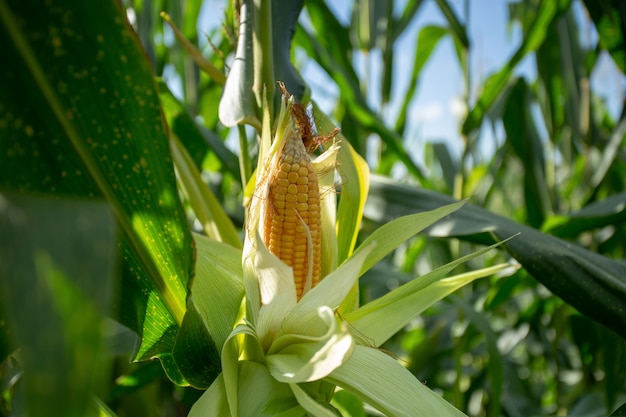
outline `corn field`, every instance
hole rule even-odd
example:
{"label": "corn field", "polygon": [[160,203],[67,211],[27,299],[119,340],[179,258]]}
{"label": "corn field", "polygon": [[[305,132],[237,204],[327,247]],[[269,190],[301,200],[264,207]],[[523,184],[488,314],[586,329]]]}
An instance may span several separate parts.
{"label": "corn field", "polygon": [[[318,0],[105,0],[94,2],[59,0],[0,0],[0,43],[4,55],[0,83],[0,416],[250,416],[461,416],[492,417],[563,416],[598,417],[626,415],[626,6],[623,0],[493,0],[357,0],[342,2]],[[443,103],[452,94],[451,107],[443,119],[423,104],[426,96]],[[511,48],[484,51],[506,40]]]}

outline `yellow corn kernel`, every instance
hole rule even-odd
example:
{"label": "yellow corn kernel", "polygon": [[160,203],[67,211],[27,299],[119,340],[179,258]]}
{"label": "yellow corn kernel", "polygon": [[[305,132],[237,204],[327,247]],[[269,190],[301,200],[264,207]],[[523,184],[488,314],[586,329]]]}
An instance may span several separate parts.
{"label": "yellow corn kernel", "polygon": [[302,297],[304,291],[313,287],[320,281],[321,267],[321,219],[319,185],[316,173],[303,142],[302,133],[297,129],[285,139],[284,146],[269,180],[269,192],[267,198],[268,208],[265,212],[264,242],[271,252],[293,269],[298,300]]}

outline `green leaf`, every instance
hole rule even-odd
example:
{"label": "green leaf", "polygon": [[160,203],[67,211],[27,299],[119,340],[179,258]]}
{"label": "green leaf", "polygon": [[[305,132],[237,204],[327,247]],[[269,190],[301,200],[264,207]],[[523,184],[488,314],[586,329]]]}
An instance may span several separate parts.
{"label": "green leaf", "polygon": [[270,372],[275,379],[282,382],[295,383],[311,382],[322,379],[335,369],[345,363],[351,355],[354,345],[354,341],[345,325],[338,327],[334,312],[329,308],[320,307],[318,313],[327,328],[327,332],[318,337],[312,336],[303,331],[300,335],[287,334],[277,337],[266,356],[267,365]]}
{"label": "green leaf", "polygon": [[334,311],[345,299],[360,275],[358,271],[363,271],[363,265],[367,260],[376,244],[364,247],[352,256],[337,269],[327,276],[316,286],[305,294],[285,318],[281,325],[280,330],[282,334],[302,334],[313,336],[324,334],[327,330],[327,323],[319,318],[319,306],[327,306]]}
{"label": "green leaf", "polygon": [[241,251],[231,246],[213,240],[195,233],[194,238],[197,243],[197,257],[196,274],[191,291],[195,305],[218,348],[221,349],[225,341],[232,330],[239,312],[244,293],[242,278]]}
{"label": "green leaf", "polygon": [[[342,178],[340,197],[337,213],[337,260],[340,264],[351,255],[354,249],[360,226],[363,210],[367,196],[369,185],[369,168],[366,162],[354,149],[345,137],[340,133],[336,136],[340,141],[341,150],[338,155],[338,169]],[[320,109],[314,102],[313,107],[315,122],[321,134],[329,134],[335,127],[331,120]]]}
{"label": "green leaf", "polygon": [[[303,100],[306,88],[305,84],[292,63],[292,52],[291,43],[296,29],[298,18],[302,9],[304,4],[304,0],[274,0],[271,2],[272,14],[272,44],[274,79],[284,83],[288,91],[296,97],[299,101]],[[279,99],[280,95],[277,89],[275,99]]]}
{"label": "green leaf", "polygon": [[524,192],[526,211],[528,215],[528,223],[534,227],[540,227],[546,217],[551,211],[551,203],[546,181],[546,170],[543,149],[534,121],[530,112],[531,104],[529,88],[523,78],[518,78],[510,91],[503,113],[502,119],[507,136],[507,141],[511,146],[524,168]]}
{"label": "green leaf", "polygon": [[222,416],[230,416],[226,398],[223,374],[220,374],[212,384],[193,405],[187,417],[199,417]]}
{"label": "green leaf", "polygon": [[426,213],[418,213],[401,217],[393,220],[376,229],[360,246],[355,253],[355,255],[361,252],[362,248],[368,248],[372,242],[376,242],[374,249],[363,265],[361,272],[363,274],[386,256],[393,250],[413,236],[444,217],[457,210],[465,203],[463,202],[457,202],[447,206],[438,208]]}
{"label": "green leaf", "polygon": [[[454,236],[465,240],[492,245],[498,239],[504,239],[519,233],[517,237],[507,242],[504,246],[531,275],[558,296],[589,317],[610,328],[626,338],[624,301],[626,297],[626,267],[623,263],[592,252],[572,243],[543,233],[473,205],[468,204],[431,228],[430,233],[435,236]],[[378,221],[387,221],[394,216],[432,209],[456,201],[449,196],[415,187],[404,186],[379,177],[372,177],[369,200],[365,210],[365,215]],[[380,209],[384,206],[384,217]]]}
{"label": "green leaf", "polygon": [[236,248],[241,248],[242,244],[237,231],[235,227],[223,208],[221,204],[209,188],[203,181],[200,173],[187,151],[176,134],[172,134],[170,140],[170,145],[177,173],[184,191],[190,204],[208,237],[226,243]]}
{"label": "green leaf", "polygon": [[137,352],[140,356],[150,350],[157,354],[157,341],[166,339],[168,329],[177,327],[184,315],[188,282],[193,270],[193,241],[178,198],[165,129],[150,66],[126,22],[125,14],[117,4],[112,2],[87,3],[64,1],[55,5],[30,2],[0,2],[0,42],[6,46],[5,57],[10,64],[3,66],[0,77],[7,88],[0,90],[0,104],[4,120],[0,125],[0,151],[4,163],[0,165],[0,183],[4,188],[62,195],[72,194],[91,198],[103,196],[109,204],[122,231],[121,247],[125,268],[122,287],[125,299],[121,313],[138,332],[150,335]]}
{"label": "green leaf", "polygon": [[181,141],[191,157],[195,165],[198,169],[202,169],[204,161],[208,153],[213,152],[219,161],[228,172],[236,178],[239,176],[239,166],[238,157],[229,149],[224,144],[222,140],[216,133],[208,131],[194,121],[192,117],[187,111],[182,103],[173,95],[165,83],[159,79],[157,85],[159,92],[159,97],[164,114],[169,127]]}
{"label": "green leaf", "polygon": [[450,5],[447,0],[436,0],[436,3],[448,22],[451,32],[454,36],[465,49],[469,49],[470,43],[468,38],[466,29],[465,25],[461,23]]}
{"label": "green leaf", "polygon": [[[221,369],[219,350],[215,342],[211,337],[203,320],[194,304],[190,301],[185,316],[178,332],[176,342],[173,348],[172,357],[178,370],[185,381],[195,388],[200,389],[207,389],[220,373]],[[215,305],[213,309],[217,309]]]}
{"label": "green leaf", "polygon": [[550,24],[561,12],[569,7],[570,0],[558,0],[541,2],[535,19],[522,41],[522,43],[506,65],[501,68],[497,73],[493,74],[485,84],[484,88],[477,102],[468,115],[463,125],[462,130],[463,134],[468,134],[479,128],[485,114],[491,107],[496,100],[505,89],[515,68],[524,57],[530,53],[535,51],[542,43],[546,36],[547,28]]}
{"label": "green leaf", "polygon": [[377,347],[381,345],[405,326],[414,318],[420,314],[427,308],[463,286],[477,279],[497,273],[511,266],[507,264],[503,264],[447,278],[443,278],[455,267],[496,247],[491,246],[451,262],[409,282],[381,297],[344,316],[358,334],[362,334],[367,342]]}
{"label": "green leaf", "polygon": [[626,50],[625,46],[626,38],[626,27],[624,23],[626,20],[626,11],[621,0],[584,0],[583,2],[595,24],[600,40],[600,45],[611,54],[612,58],[623,73],[626,73]]}
{"label": "green leaf", "polygon": [[336,417],[336,413],[330,409],[326,406],[310,397],[306,392],[306,391],[296,384],[289,384],[295,397],[298,401],[302,408],[306,411],[308,416],[323,417]]}
{"label": "green leaf", "polygon": [[621,417],[626,416],[626,403],[624,403],[609,416],[610,417]]}
{"label": "green leaf", "polygon": [[351,392],[389,417],[397,417],[412,416],[416,417],[447,416],[463,416],[465,415],[429,389],[396,361],[379,350],[357,345],[351,358],[344,366],[338,368],[326,379],[331,382]]}
{"label": "green leaf", "polygon": [[104,359],[104,317],[110,313],[115,278],[117,274],[115,221],[108,207],[102,203],[74,200],[59,200],[2,194],[0,200],[0,292],[5,309],[0,320],[6,321],[10,328],[14,344],[19,348],[19,361],[23,371],[23,396],[15,397],[15,410],[24,407],[27,415],[43,415],[60,416],[79,415],[92,416],[97,414],[91,398],[106,376],[99,371]]}
{"label": "green leaf", "polygon": [[352,393],[348,391],[342,390],[338,390],[334,393],[331,404],[340,411],[342,416],[349,417],[366,417],[365,409],[362,401]]}
{"label": "green leaf", "polygon": [[560,237],[568,237],[573,238],[579,236],[582,232],[591,230],[626,221],[626,193],[620,193],[590,204],[579,210],[565,215],[549,217],[543,227],[544,231]]}

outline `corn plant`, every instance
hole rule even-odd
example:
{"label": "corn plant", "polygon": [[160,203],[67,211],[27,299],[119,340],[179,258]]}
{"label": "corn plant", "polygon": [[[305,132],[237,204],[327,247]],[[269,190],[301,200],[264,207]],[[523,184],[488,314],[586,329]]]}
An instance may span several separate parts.
{"label": "corn plant", "polygon": [[[439,396],[440,380],[421,374],[439,348],[443,326],[434,326],[409,355],[395,356],[397,343],[404,343],[416,318],[462,287],[463,296],[449,297],[457,315],[443,314],[450,327],[469,321],[485,334],[490,361],[486,369],[491,386],[485,405],[488,415],[515,415],[502,386],[505,368],[491,325],[478,310],[481,281],[498,293],[488,297],[492,305],[507,299],[506,284],[519,279],[519,265],[577,309],[623,336],[623,264],[535,229],[550,214],[533,202],[545,192],[528,174],[526,185],[530,224],[524,225],[468,203],[370,173],[364,139],[374,131],[385,145],[376,172],[387,175],[398,164],[425,187],[436,188],[439,179],[428,177],[402,144],[411,90],[393,129],[367,104],[348,58],[353,42],[366,49],[375,43],[365,28],[392,10],[373,3],[353,17],[358,36],[352,38],[323,1],[307,1],[307,25],[296,26],[303,2],[239,1],[224,8],[224,40],[202,52],[197,49],[198,34],[189,17],[197,17],[202,2],[190,2],[185,14],[174,4],[95,2],[0,0],[0,37],[7,63],[0,73],[0,342],[2,386],[1,411],[17,415],[151,415],[158,407],[166,415],[215,416],[464,415],[469,409],[461,385],[466,379],[459,357],[473,353],[475,337],[469,331],[455,340],[456,381],[452,392]],[[544,23],[555,31],[570,2],[540,2],[524,24],[527,36],[507,67],[495,74],[460,128],[470,144],[487,117],[497,118],[497,99],[509,100],[503,117],[516,153],[529,173],[536,173],[516,128],[521,124],[517,106],[531,95],[524,81],[511,82],[513,68],[525,55],[548,46]],[[424,245],[456,256],[421,273],[413,272],[395,289],[372,293],[364,280],[404,249],[406,265]],[[342,92],[340,117],[331,118],[320,109],[292,62],[292,41],[323,68]],[[428,27],[421,33],[413,81],[440,38],[453,36],[461,64],[470,50],[465,28],[446,1],[436,1],[450,28]],[[393,63],[391,45],[420,7],[420,2],[409,2],[392,29],[375,33],[388,64]],[[149,25],[176,39],[177,56],[156,51]],[[185,100],[159,77],[169,65],[181,74]],[[430,236],[457,237],[484,245],[480,249],[424,239],[426,229]],[[567,132],[556,104],[550,103],[555,139]],[[485,254],[501,244],[520,263],[512,265],[502,253],[484,262]],[[577,219],[557,218],[545,230],[571,230]],[[390,67],[383,70],[383,103],[390,99]],[[620,201],[609,200],[588,210],[604,213]],[[616,404],[618,388],[607,391],[606,409]],[[595,21],[603,22],[598,6],[587,2]],[[616,354],[617,371],[608,374],[619,386],[620,357]],[[456,172],[463,187],[471,183],[464,172]],[[597,175],[598,186],[611,171],[608,167]],[[606,44],[620,62],[619,48]],[[234,138],[237,152],[224,145]],[[209,178],[218,174],[218,186]]]}

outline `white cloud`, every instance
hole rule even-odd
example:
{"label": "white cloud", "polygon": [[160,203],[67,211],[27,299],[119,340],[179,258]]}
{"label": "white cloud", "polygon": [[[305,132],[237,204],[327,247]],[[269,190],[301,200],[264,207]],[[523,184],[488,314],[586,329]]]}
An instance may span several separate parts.
{"label": "white cloud", "polygon": [[467,112],[467,107],[465,102],[459,97],[456,97],[451,99],[448,103],[448,108],[450,112],[457,120],[461,120],[466,116]]}
{"label": "white cloud", "polygon": [[412,111],[412,122],[428,122],[433,121],[441,117],[444,111],[442,103],[435,101],[424,104],[416,106]]}

